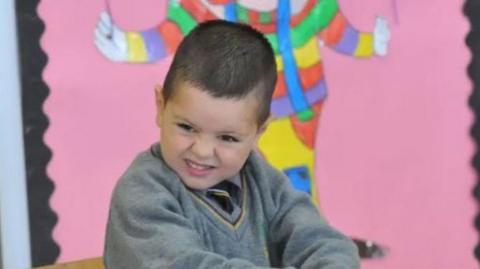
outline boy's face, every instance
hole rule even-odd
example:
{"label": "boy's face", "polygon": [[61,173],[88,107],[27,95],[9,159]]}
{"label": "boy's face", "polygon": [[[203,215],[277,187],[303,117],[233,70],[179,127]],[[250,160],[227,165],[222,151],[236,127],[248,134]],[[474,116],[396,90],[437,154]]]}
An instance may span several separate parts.
{"label": "boy's face", "polygon": [[177,173],[185,185],[193,189],[207,189],[236,174],[242,167],[252,149],[254,149],[263,127],[259,128],[257,122],[258,103],[253,94],[239,100],[213,97],[209,94],[187,83],[177,83],[174,92],[167,102],[164,102],[160,87],[156,87],[157,105],[157,124],[161,129],[161,140],[160,140],[162,155],[167,164]]}

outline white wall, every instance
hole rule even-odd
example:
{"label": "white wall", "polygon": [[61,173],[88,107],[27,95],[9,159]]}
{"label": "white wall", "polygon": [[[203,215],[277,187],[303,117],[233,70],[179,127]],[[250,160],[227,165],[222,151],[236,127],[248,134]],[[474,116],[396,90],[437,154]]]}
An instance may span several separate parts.
{"label": "white wall", "polygon": [[0,107],[0,236],[1,268],[8,269],[25,269],[31,267],[30,254],[26,186],[22,128],[21,105],[21,93],[19,71],[19,63],[16,31],[15,8],[14,0],[0,0]]}

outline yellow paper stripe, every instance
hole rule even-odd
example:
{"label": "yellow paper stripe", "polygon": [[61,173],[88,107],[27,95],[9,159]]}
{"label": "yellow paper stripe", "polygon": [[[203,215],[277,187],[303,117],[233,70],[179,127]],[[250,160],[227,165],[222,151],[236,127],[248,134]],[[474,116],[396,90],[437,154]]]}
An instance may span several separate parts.
{"label": "yellow paper stripe", "polygon": [[275,167],[280,170],[284,170],[290,168],[298,166],[307,166],[311,179],[311,192],[313,201],[317,203],[316,183],[314,177],[314,154],[313,150],[304,145],[297,136],[288,117],[272,121],[265,132],[259,140],[258,145],[265,158]]}
{"label": "yellow paper stripe", "polygon": [[[321,58],[320,55],[316,37],[312,37],[303,47],[294,50],[294,55],[297,65],[297,67],[302,68],[307,68],[319,62]],[[277,71],[282,71],[284,67],[283,68],[283,63],[281,55],[276,55]]]}
{"label": "yellow paper stripe", "polygon": [[131,62],[145,62],[149,59],[148,58],[143,39],[140,33],[134,32],[128,32],[127,31],[126,36],[128,47],[128,61]]}
{"label": "yellow paper stripe", "polygon": [[373,34],[361,33],[359,35],[359,41],[357,47],[355,51],[354,56],[359,57],[368,57],[372,55],[373,53]]}

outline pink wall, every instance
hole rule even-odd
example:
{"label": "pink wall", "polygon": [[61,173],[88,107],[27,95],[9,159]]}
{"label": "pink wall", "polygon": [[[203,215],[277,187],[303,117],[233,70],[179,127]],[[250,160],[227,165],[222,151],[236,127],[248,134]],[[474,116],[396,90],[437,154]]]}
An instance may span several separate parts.
{"label": "pink wall", "polygon": [[[470,56],[463,42],[468,26],[461,13],[461,1],[398,1],[398,24],[393,19],[392,2],[377,0],[340,0],[340,5],[349,20],[360,29],[372,30],[375,15],[382,14],[391,22],[392,39],[388,57],[368,60],[357,60],[336,54],[326,48],[322,50],[329,90],[329,97],[322,116],[319,134],[317,173],[322,210],[334,225],[351,235],[373,239],[388,247],[390,251],[386,259],[364,263],[363,268],[475,268],[472,252],[477,236],[472,225],[475,207],[470,193],[474,183],[474,174],[469,164],[474,148],[467,134],[472,118],[466,103],[471,87],[465,72]],[[98,53],[93,44],[93,31],[100,12],[105,6],[104,1],[62,1],[42,0],[38,9],[47,26],[41,44],[50,58],[43,77],[50,87],[51,93],[44,106],[51,123],[44,139],[54,153],[48,168],[49,175],[55,182],[55,191],[50,204],[59,216],[59,222],[54,232],[55,239],[61,246],[60,262],[101,255],[110,193],[115,182],[136,154],[159,137],[154,122],[153,83],[161,83],[170,59],[151,65],[130,65],[109,62]],[[110,0],[115,21],[125,28],[140,29],[154,25],[163,18],[166,1],[143,0],[141,5],[131,0]]]}
{"label": "pink wall", "polygon": [[[53,157],[48,167],[48,174],[55,183],[55,191],[51,199],[51,206],[60,217],[53,237],[61,247],[59,262],[102,255],[109,200],[113,185],[139,151],[144,149],[158,138],[154,115],[154,93],[153,82],[163,82],[164,71],[169,65],[170,59],[155,65],[139,66],[113,63],[107,60],[97,52],[93,42],[93,31],[99,15],[105,4],[103,1],[41,1],[38,12],[46,22],[46,29],[41,42],[43,48],[50,57],[43,75],[51,90],[50,96],[44,104],[44,108],[50,120],[50,126],[45,136],[45,141],[53,151]],[[126,27],[145,27],[156,23],[163,14],[164,3],[157,1],[143,1],[148,8],[136,5],[134,1],[120,1],[112,6],[114,14],[118,14],[118,23],[129,22],[128,16],[132,16],[132,22],[140,21],[144,23],[122,24]],[[153,12],[158,8],[159,12]]]}
{"label": "pink wall", "polygon": [[[317,171],[322,208],[332,223],[351,235],[372,239],[390,248],[388,259],[363,263],[365,268],[476,268],[472,252],[478,238],[472,224],[476,208],[471,195],[475,177],[469,163],[474,149],[468,134],[472,118],[466,102],[472,88],[465,71],[470,58],[464,43],[468,25],[461,13],[461,5],[452,1],[398,1],[399,24],[392,24],[392,38],[389,54],[386,58],[366,61],[357,61],[325,51],[326,74],[331,91],[322,117],[319,135]],[[353,23],[371,22],[371,17],[377,12],[364,8],[360,14],[359,1],[342,1]]]}

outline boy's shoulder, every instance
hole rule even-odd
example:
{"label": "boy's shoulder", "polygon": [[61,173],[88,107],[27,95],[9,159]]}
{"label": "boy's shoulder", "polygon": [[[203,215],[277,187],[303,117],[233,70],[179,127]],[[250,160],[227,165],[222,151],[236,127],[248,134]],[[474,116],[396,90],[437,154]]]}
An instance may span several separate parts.
{"label": "boy's shoulder", "polygon": [[131,164],[120,178],[115,187],[115,195],[129,195],[138,196],[145,195],[149,193],[168,192],[174,192],[181,186],[181,182],[176,175],[165,163],[161,157],[160,153],[159,143],[154,144],[148,149],[138,154]]}
{"label": "boy's shoulder", "polygon": [[259,152],[253,151],[248,158],[246,164],[247,171],[256,178],[256,181],[260,181],[264,183],[269,185],[273,185],[283,183],[287,180],[286,176],[280,171],[276,168],[271,165]]}
{"label": "boy's shoulder", "polygon": [[271,165],[259,152],[254,151],[250,155],[247,161],[245,166],[249,183],[253,185],[257,188],[263,199],[271,200],[276,201],[286,192],[290,192],[294,191],[291,185],[289,180],[284,173],[279,170]]}

